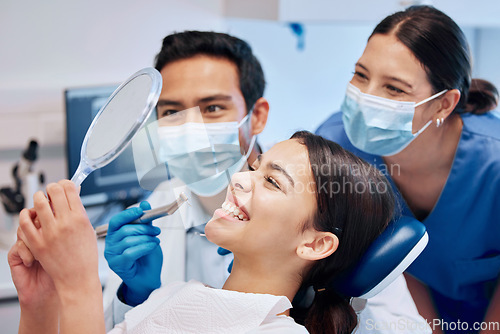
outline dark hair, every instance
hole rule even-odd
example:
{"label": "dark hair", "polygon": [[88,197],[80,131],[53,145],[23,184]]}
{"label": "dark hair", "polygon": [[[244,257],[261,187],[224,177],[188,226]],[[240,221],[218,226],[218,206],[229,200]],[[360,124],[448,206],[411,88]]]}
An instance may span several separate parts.
{"label": "dark hair", "polygon": [[290,139],[296,139],[307,148],[313,176],[315,181],[317,208],[310,222],[305,223],[305,228],[313,227],[315,230],[335,233],[339,239],[339,246],[332,255],[316,262],[304,276],[301,289],[312,286],[318,291],[311,306],[306,310],[294,307],[290,313],[298,323],[303,323],[312,334],[325,333],[351,333],[357,323],[356,316],[346,297],[338,294],[327,286],[341,272],[355,264],[366,251],[368,247],[386,227],[393,215],[395,205],[392,189],[384,175],[377,169],[333,142],[305,131],[298,131]]}
{"label": "dark hair", "polygon": [[[495,87],[490,83],[481,87],[480,91],[476,90],[475,79],[471,79],[471,59],[469,46],[462,31],[454,21],[447,15],[431,6],[411,6],[405,10],[398,12],[387,17],[376,26],[370,37],[376,34],[388,34],[393,33],[414,55],[426,70],[428,79],[433,88],[434,93],[447,89],[458,89],[461,93],[460,99],[454,111],[458,113],[468,112],[478,114],[486,112],[496,107],[489,98],[483,99],[484,96],[498,95]],[[471,85],[475,90],[469,92]]]}
{"label": "dark hair", "polygon": [[204,55],[217,58],[224,58],[234,63],[238,69],[240,89],[245,100],[247,111],[250,110],[258,99],[263,96],[265,87],[265,80],[263,71],[259,62],[253,54],[250,45],[242,40],[224,33],[196,31],[187,31],[176,33],[166,36],[163,40],[162,47],[155,59],[155,67],[159,72],[168,64],[178,60],[182,60],[200,55]]}
{"label": "dark hair", "polygon": [[495,86],[488,81],[480,79],[473,79],[470,87],[466,112],[470,112],[478,114],[482,114],[487,112],[497,107],[499,98],[499,93]]}

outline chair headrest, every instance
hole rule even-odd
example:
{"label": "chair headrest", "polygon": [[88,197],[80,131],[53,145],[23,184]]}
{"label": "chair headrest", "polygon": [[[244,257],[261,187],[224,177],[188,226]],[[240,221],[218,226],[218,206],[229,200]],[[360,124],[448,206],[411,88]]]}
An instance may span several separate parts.
{"label": "chair headrest", "polygon": [[396,221],[392,221],[384,231],[369,247],[367,251],[356,265],[337,277],[330,285],[333,288],[341,294],[347,296],[363,298],[371,298],[382,290],[396,279],[414,261],[427,245],[428,237],[424,224],[411,217],[403,216]]}

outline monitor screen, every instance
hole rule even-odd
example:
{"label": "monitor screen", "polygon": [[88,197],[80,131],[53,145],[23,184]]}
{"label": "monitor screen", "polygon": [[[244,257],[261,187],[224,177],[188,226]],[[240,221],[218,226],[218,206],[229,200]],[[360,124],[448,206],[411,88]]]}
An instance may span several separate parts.
{"label": "monitor screen", "polygon": [[[140,187],[137,178],[131,146],[128,148],[109,164],[92,172],[82,183],[81,194],[82,201],[85,206],[98,205],[119,201],[127,206],[135,203],[148,194]],[[100,86],[65,89],[66,127],[66,146],[68,177],[71,178],[80,163],[81,146],[87,130],[93,119],[114,91],[119,85],[110,85],[108,86]]]}

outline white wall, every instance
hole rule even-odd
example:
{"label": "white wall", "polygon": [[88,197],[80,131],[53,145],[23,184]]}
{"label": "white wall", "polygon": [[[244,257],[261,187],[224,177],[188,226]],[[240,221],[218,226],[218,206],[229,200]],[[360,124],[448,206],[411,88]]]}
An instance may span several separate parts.
{"label": "white wall", "polygon": [[[262,63],[268,84],[265,94],[271,105],[269,123],[260,138],[261,143],[268,145],[287,138],[298,129],[313,130],[333,112],[339,108],[355,62],[361,54],[367,39],[374,26],[373,22],[305,23],[305,49],[298,50],[296,37],[285,22],[223,18],[223,0],[151,0],[140,2],[131,0],[45,1],[29,1],[1,0],[0,8],[0,187],[12,185],[11,169],[30,138],[36,138],[41,145],[38,168],[44,171],[49,182],[66,177],[64,151],[64,119],[63,90],[68,87],[119,83],[138,69],[153,64],[153,59],[160,48],[163,37],[171,32],[192,29],[224,31],[248,41]],[[464,28],[474,53],[475,65],[474,74],[500,84],[500,67],[497,63],[497,56],[500,52],[500,36],[498,28]],[[2,224],[3,208],[0,208],[0,229]]]}
{"label": "white wall", "polygon": [[[31,0],[22,1],[12,0],[1,0],[0,8],[0,187],[12,186],[11,170],[30,138],[36,138],[41,146],[37,167],[45,172],[49,183],[66,176],[64,149],[64,121],[63,90],[68,87],[119,83],[140,68],[153,65],[153,58],[160,49],[163,37],[172,32],[188,29],[219,30],[223,27],[221,0],[149,0],[145,1],[123,0],[96,0],[76,1],[54,0],[43,1]],[[0,232],[4,218],[3,205],[0,209]]]}
{"label": "white wall", "polygon": [[476,70],[474,74],[477,77],[488,80],[494,84],[500,91],[500,29],[498,28],[479,29],[476,34],[477,45],[475,49],[476,56],[475,61]]}
{"label": "white wall", "polygon": [[281,140],[288,139],[293,132],[304,129],[312,131],[334,111],[339,110],[345,91],[347,83],[351,78],[355,63],[362,53],[368,37],[373,28],[372,24],[305,24],[305,43],[303,51],[297,48],[297,39],[287,24],[273,21],[241,20],[228,20],[228,32],[245,40],[250,43],[256,55],[261,62],[265,73],[267,84],[265,96],[270,102],[271,109],[267,126],[259,140],[268,145]]}

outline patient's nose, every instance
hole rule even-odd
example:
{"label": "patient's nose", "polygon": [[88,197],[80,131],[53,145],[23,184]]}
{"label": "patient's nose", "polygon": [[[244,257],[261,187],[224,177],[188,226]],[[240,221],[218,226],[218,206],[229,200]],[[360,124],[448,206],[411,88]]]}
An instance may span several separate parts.
{"label": "patient's nose", "polygon": [[240,172],[234,174],[231,180],[231,185],[233,190],[238,191],[248,192],[252,190],[253,186],[252,176],[251,178],[250,172]]}

